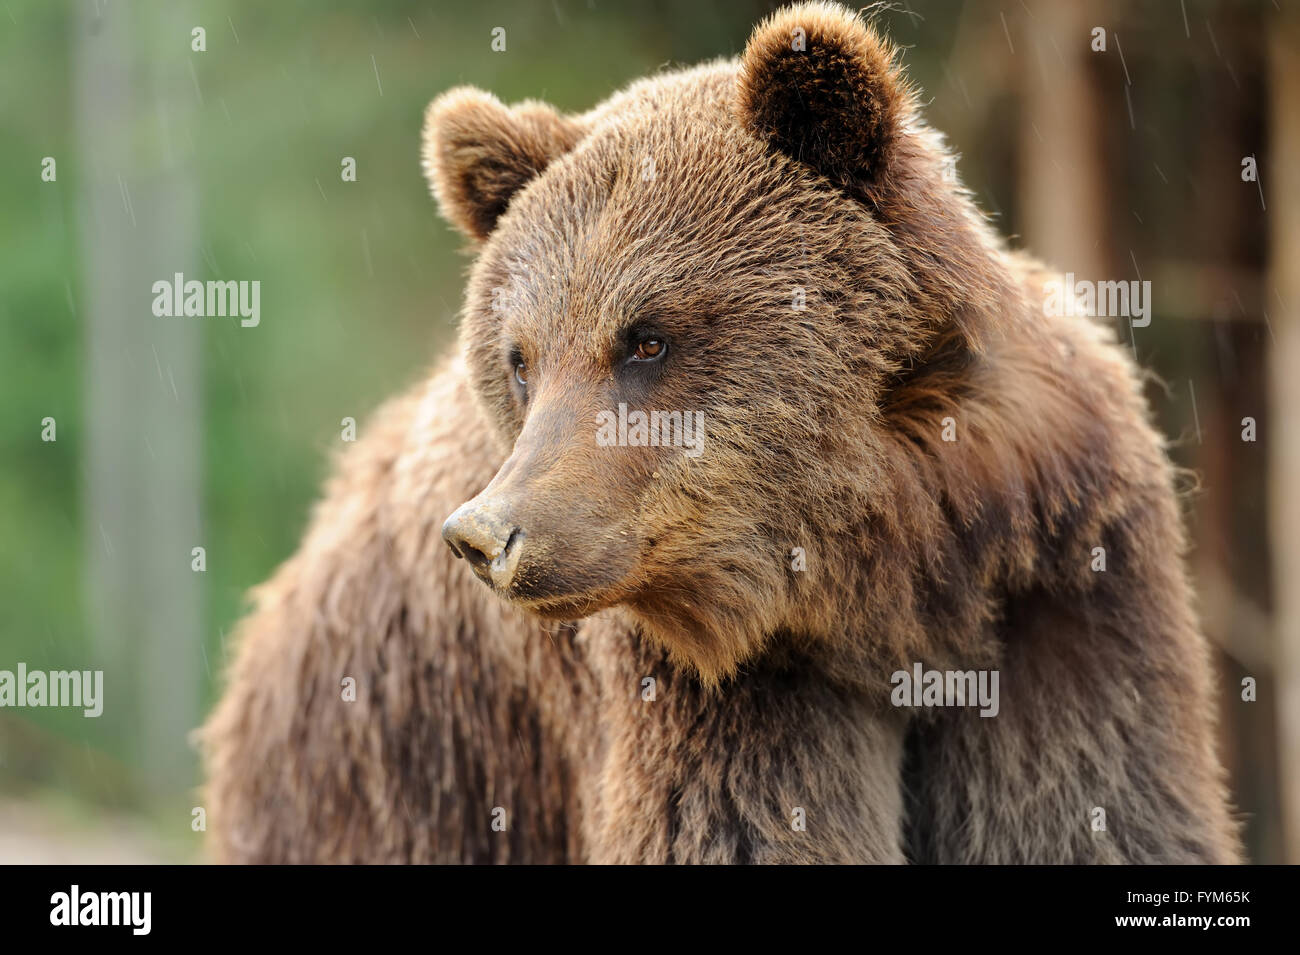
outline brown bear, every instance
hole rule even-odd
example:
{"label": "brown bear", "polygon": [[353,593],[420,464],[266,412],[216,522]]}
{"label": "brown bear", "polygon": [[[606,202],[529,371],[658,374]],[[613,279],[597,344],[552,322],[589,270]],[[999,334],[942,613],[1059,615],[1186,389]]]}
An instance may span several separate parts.
{"label": "brown bear", "polygon": [[[1140,391],[1138,369],[1098,321],[1044,314],[1045,269],[1006,248],[950,174],[942,139],[924,124],[892,50],[860,17],[831,4],[784,9],[756,28],[741,58],[645,78],[581,116],[530,101],[510,108],[474,88],[447,92],[428,109],[423,162],[443,214],[478,246],[463,311],[460,352],[417,389],[383,408],[341,463],[300,549],[258,592],[224,696],[205,728],[211,849],[222,861],[680,862],[1235,862],[1239,842],[1213,746],[1210,667],[1182,564],[1185,543],[1169,465]],[[899,687],[920,672],[996,675],[996,705],[977,711],[960,693],[918,701]]]}

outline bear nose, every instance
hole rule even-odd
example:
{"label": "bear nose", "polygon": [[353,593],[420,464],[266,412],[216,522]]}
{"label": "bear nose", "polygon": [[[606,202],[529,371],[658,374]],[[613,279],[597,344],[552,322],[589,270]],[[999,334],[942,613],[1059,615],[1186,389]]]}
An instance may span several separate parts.
{"label": "bear nose", "polygon": [[524,535],[521,529],[505,519],[486,506],[466,504],[453,513],[445,522],[442,529],[442,536],[457,557],[466,559],[474,572],[481,580],[499,590],[507,590],[515,576]]}

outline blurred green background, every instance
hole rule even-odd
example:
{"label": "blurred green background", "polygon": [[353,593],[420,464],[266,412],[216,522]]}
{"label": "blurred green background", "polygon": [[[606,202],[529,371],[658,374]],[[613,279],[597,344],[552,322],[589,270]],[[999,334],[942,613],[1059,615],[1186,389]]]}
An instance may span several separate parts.
{"label": "blurred green background", "polygon": [[[460,82],[584,111],[628,81],[666,66],[737,54],[770,3],[432,2],[4,2],[0,18],[0,668],[104,669],[107,706],[98,720],[71,709],[0,710],[0,861],[97,858],[198,858],[199,836],[190,826],[198,770],[186,737],[212,704],[246,592],[294,550],[348,415],[358,419],[418,378],[452,339],[467,257],[429,199],[418,161],[422,110],[435,94]],[[1276,258],[1294,245],[1295,206],[1273,149],[1296,102],[1293,11],[1267,3],[1048,3],[909,2],[880,14],[925,98],[930,123],[950,134],[961,175],[1006,235],[1081,278],[1152,279],[1155,307],[1150,328],[1116,327],[1154,374],[1149,394],[1178,461],[1201,475],[1188,506],[1197,545],[1191,559],[1224,695],[1222,746],[1255,861],[1296,861],[1295,804],[1295,714],[1276,702],[1297,678],[1294,598],[1277,583],[1300,566],[1277,550],[1295,524],[1269,489],[1295,475],[1277,414],[1279,354],[1296,355],[1287,308],[1294,284]],[[261,323],[253,329],[229,318],[155,318],[153,281],[185,278],[261,281]],[[1258,702],[1238,702],[1241,677],[1259,679]],[[1242,183],[1241,157],[1257,156],[1260,182]],[[1258,419],[1259,442],[1241,442],[1239,418]],[[506,28],[506,51],[490,50],[493,27]],[[343,157],[356,159],[357,182],[341,180]],[[206,570],[191,570],[193,546],[206,549]],[[44,418],[56,419],[57,441],[41,441]],[[57,179],[41,181],[43,158],[55,158]],[[1107,30],[1107,50],[1091,49],[1095,26]],[[206,51],[192,50],[194,28],[203,27]]]}

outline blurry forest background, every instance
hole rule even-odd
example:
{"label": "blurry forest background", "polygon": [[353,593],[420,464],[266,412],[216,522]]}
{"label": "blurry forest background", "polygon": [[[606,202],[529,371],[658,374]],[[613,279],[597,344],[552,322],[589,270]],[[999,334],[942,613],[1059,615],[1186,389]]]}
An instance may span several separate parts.
{"label": "blurry forest background", "polygon": [[[417,156],[423,107],[435,94],[459,82],[479,85],[510,101],[536,96],[577,112],[656,68],[740,53],[753,24],[774,6],[764,2],[344,2],[2,0],[0,21],[0,669],[104,669],[107,704],[99,720],[72,709],[0,709],[0,861],[201,859],[201,835],[191,829],[199,773],[187,737],[213,702],[246,592],[294,550],[342,427],[422,375],[452,339],[466,259],[428,197]],[[1300,176],[1300,5],[1295,0],[1143,2],[901,0],[880,15],[925,97],[929,121],[951,138],[961,176],[1011,241],[1084,280],[1151,280],[1154,306],[1149,327],[1115,326],[1153,376],[1147,392],[1178,463],[1189,468],[1190,564],[1218,667],[1222,752],[1254,862],[1300,861]],[[190,279],[261,280],[261,325],[242,329],[237,319],[153,317],[152,283],[181,271]],[[356,158],[357,182],[340,179],[343,157]],[[206,548],[206,571],[191,571],[192,547]],[[493,27],[506,28],[506,51],[490,50]],[[41,441],[44,418],[56,419],[57,441]],[[41,181],[44,157],[56,159],[56,181]],[[1241,700],[1244,677],[1257,681],[1255,702]],[[206,51],[191,50],[193,28],[204,27]],[[1243,441],[1243,418],[1254,418],[1258,440]],[[1242,179],[1245,158],[1255,159],[1258,179]]]}

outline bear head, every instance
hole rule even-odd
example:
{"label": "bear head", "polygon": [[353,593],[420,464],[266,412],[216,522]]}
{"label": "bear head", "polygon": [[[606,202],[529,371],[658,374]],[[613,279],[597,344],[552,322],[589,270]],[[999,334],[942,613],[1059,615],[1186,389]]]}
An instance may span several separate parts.
{"label": "bear head", "polygon": [[993,238],[953,175],[940,138],[923,125],[893,51],[864,20],[836,5],[816,3],[781,10],[756,28],[741,58],[642,79],[586,114],[565,115],[538,101],[507,107],[486,92],[460,87],[434,100],[427,113],[422,156],[443,215],[477,245],[461,321],[462,345],[477,400],[507,459],[489,485],[446,520],[445,540],[501,598],[542,617],[571,621],[617,605],[631,612],[644,633],[709,684],[724,678],[778,634],[833,640],[852,592],[891,459],[886,408],[913,369],[940,354],[977,354],[1011,285]]}

